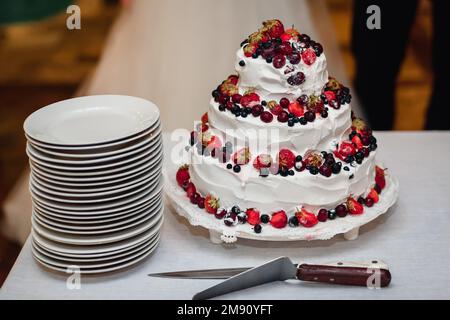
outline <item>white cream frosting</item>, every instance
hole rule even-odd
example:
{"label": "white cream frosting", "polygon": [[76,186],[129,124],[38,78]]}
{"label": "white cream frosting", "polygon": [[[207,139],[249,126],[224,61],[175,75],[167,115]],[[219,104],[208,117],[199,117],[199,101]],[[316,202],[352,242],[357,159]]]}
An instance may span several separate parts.
{"label": "white cream frosting", "polygon": [[[312,94],[320,94],[321,90],[328,80],[328,76],[326,58],[323,52],[312,65],[306,65],[302,60],[299,64],[291,65],[286,59],[286,65],[282,68],[278,69],[274,68],[272,64],[268,63],[261,56],[255,59],[245,56],[242,47],[237,52],[235,68],[239,75],[239,87],[244,90],[254,88],[263,96],[269,100],[273,99],[278,100],[282,97],[286,97],[292,100],[303,94],[311,95]],[[305,82],[298,86],[291,86],[287,81],[288,77],[300,71],[305,75]],[[288,65],[293,67],[293,71],[287,74],[284,71]],[[239,63],[242,59],[246,64],[240,67]]]}
{"label": "white cream frosting", "polygon": [[[190,148],[190,178],[201,194],[213,194],[220,198],[221,205],[225,207],[237,205],[244,209],[254,207],[265,213],[283,209],[292,214],[296,207],[303,206],[316,212],[321,208],[330,209],[343,202],[351,195],[356,197],[367,193],[374,184],[375,152],[371,152],[369,157],[364,159],[361,165],[349,166],[350,171],[343,170],[339,173],[326,177],[320,174],[312,175],[309,171],[297,172],[292,176],[270,175],[264,178],[259,176],[259,172],[251,165],[258,154],[269,153],[275,160],[280,149],[287,148],[297,154],[304,155],[307,150],[332,151],[339,142],[347,139],[351,129],[351,109],[349,104],[343,104],[339,110],[329,108],[327,119],[319,116],[312,122],[305,125],[296,124],[292,127],[277,121],[276,115],[271,123],[265,123],[249,114],[246,118],[236,117],[229,111],[219,112],[219,104],[212,99],[208,111],[209,125],[211,134],[218,136],[222,142],[231,141],[236,151],[240,145],[250,146],[251,160],[247,165],[242,165],[239,174],[226,168],[226,164],[220,162],[215,158],[198,155],[196,148]],[[237,53],[236,69],[239,74],[238,88],[241,94],[250,88],[254,88],[262,100],[279,100],[282,96],[292,100],[302,94],[319,94],[328,80],[325,55],[323,54],[310,66],[300,62],[292,73],[300,71],[305,74],[305,82],[299,86],[292,86],[287,83],[288,75],[284,75],[284,68],[276,69],[262,58],[246,58],[241,47]],[[261,149],[261,133],[272,137],[269,144]],[[242,60],[246,63],[242,68],[238,62]]]}

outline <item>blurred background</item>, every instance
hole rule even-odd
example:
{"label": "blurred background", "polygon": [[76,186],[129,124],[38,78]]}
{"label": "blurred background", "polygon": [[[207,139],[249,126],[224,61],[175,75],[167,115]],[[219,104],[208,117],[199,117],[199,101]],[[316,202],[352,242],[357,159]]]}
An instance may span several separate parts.
{"label": "blurred background", "polygon": [[[127,5],[129,1],[101,0],[56,1],[52,0],[17,0],[0,2],[0,226],[3,218],[2,205],[8,195],[14,192],[14,188],[27,166],[27,162],[22,124],[26,117],[35,110],[50,103],[69,98],[83,91],[83,87],[88,83],[100,59],[111,28]],[[423,130],[425,115],[432,88],[432,61],[431,57],[432,19],[431,1],[420,0],[405,55],[396,84],[396,108],[394,124],[394,130]],[[355,71],[355,63],[352,51],[352,34],[353,0],[324,0],[342,59],[342,66],[350,79],[354,79]],[[0,287],[20,251],[20,243],[0,233]],[[75,3],[82,8],[82,30],[70,31],[65,27],[67,16],[65,10],[70,3]],[[6,15],[7,8],[13,1],[18,9]],[[19,11],[21,3],[27,9]],[[311,15],[317,9],[311,8]],[[211,89],[217,84],[211,82]]]}

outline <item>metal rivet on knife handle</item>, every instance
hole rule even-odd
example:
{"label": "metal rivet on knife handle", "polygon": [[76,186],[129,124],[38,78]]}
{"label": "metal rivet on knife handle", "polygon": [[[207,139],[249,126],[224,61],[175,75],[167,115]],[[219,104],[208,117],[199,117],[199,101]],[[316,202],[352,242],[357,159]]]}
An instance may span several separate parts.
{"label": "metal rivet on knife handle", "polygon": [[[371,272],[370,268],[333,266],[301,264],[298,268],[297,273],[297,277],[299,280],[346,285],[361,286],[367,286],[369,278],[373,276],[373,272]],[[380,287],[387,287],[391,281],[391,275],[388,269],[377,269]]]}

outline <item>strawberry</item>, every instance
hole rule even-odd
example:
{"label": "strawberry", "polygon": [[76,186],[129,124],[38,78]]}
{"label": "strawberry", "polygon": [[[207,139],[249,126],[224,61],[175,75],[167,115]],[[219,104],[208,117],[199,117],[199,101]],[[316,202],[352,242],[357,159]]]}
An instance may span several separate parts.
{"label": "strawberry", "polygon": [[226,82],[227,81],[232,84],[235,85],[237,85],[239,77],[236,75],[231,75],[227,78]]}
{"label": "strawberry", "polygon": [[320,97],[315,95],[311,95],[309,98],[307,105],[307,109],[315,113],[320,113],[324,110],[324,106],[323,102]]}
{"label": "strawberry", "polygon": [[219,199],[218,199],[210,194],[206,196],[205,201],[205,209],[208,213],[212,214],[216,214],[219,207]]}
{"label": "strawberry", "polygon": [[385,175],[385,170],[387,169],[383,169],[378,166],[375,166],[376,173],[375,177],[375,181],[378,186],[383,190],[386,184]]}
{"label": "strawberry", "polygon": [[236,85],[228,81],[224,81],[219,87],[219,90],[221,94],[228,96],[231,96],[239,93],[238,89]]}
{"label": "strawberry", "polygon": [[251,44],[259,44],[259,43],[268,41],[269,39],[268,35],[265,32],[257,31],[253,33],[248,37],[250,45]]}
{"label": "strawberry", "polygon": [[283,33],[280,37],[282,41],[282,42],[286,42],[290,40],[292,37],[291,35],[285,32],[286,33]]}
{"label": "strawberry", "polygon": [[345,157],[341,155],[338,151],[339,150],[334,150],[333,152],[334,156],[343,161],[345,158]]}
{"label": "strawberry", "polygon": [[295,158],[296,158],[293,152],[287,149],[281,149],[278,154],[278,163],[283,167],[290,169],[295,166]]}
{"label": "strawberry", "polygon": [[287,35],[283,37],[285,37],[289,36],[289,39],[287,40],[292,39],[294,41],[298,41],[300,34],[297,30],[293,28],[288,28],[290,29],[286,29],[284,34],[286,34]]}
{"label": "strawberry", "polygon": [[304,154],[303,161],[305,165],[314,166],[318,168],[322,165],[324,161],[323,156],[319,151],[315,150],[309,150]]}
{"label": "strawberry", "polygon": [[360,136],[355,135],[352,139],[353,140],[351,140],[358,150],[363,148],[363,144],[361,140],[362,139],[358,137]]}
{"label": "strawberry", "polygon": [[272,100],[273,101],[269,101],[269,103],[267,105],[270,111],[273,115],[279,115],[283,110],[283,109],[280,104],[276,103],[276,101]]}
{"label": "strawberry", "polygon": [[257,45],[253,43],[249,43],[243,48],[244,54],[246,57],[250,57],[255,53],[257,49]]}
{"label": "strawberry", "polygon": [[244,165],[248,163],[250,161],[251,155],[250,151],[248,147],[245,147],[237,151],[233,154],[232,159],[235,164]]}
{"label": "strawberry", "polygon": [[256,157],[253,163],[254,168],[258,170],[259,170],[262,168],[266,168],[270,167],[273,161],[271,155],[267,154],[261,154]]}
{"label": "strawberry", "polygon": [[374,203],[377,203],[379,200],[379,196],[375,189],[372,188],[367,196],[367,198],[368,198],[372,199]]}
{"label": "strawberry", "polygon": [[326,90],[328,91],[324,91],[324,95],[325,95],[328,101],[331,101],[336,99],[336,94],[332,91]]}
{"label": "strawberry", "polygon": [[286,214],[285,211],[281,210],[272,214],[272,216],[270,220],[270,224],[275,228],[276,228],[280,229],[285,227],[287,224],[288,219]]}
{"label": "strawberry", "polygon": [[206,123],[202,123],[201,126],[201,130],[202,132],[206,132],[209,128],[209,127]]}
{"label": "strawberry", "polygon": [[339,145],[338,151],[340,155],[342,155],[344,158],[350,155],[354,155],[356,152],[356,150],[352,142],[348,141],[342,141]]}
{"label": "strawberry", "polygon": [[261,223],[260,216],[260,212],[257,210],[253,208],[250,208],[246,210],[247,218],[247,222],[251,225],[256,225]]}
{"label": "strawberry", "polygon": [[291,102],[288,107],[288,111],[293,114],[297,117],[299,117],[303,116],[304,112],[304,108],[301,106],[299,102],[295,100],[296,101]]}
{"label": "strawberry", "polygon": [[284,27],[280,20],[275,19],[271,19],[273,20],[269,20],[264,22],[263,21],[264,29],[267,30],[268,34],[271,38],[276,38],[281,36],[284,32]]}
{"label": "strawberry", "polygon": [[306,209],[302,208],[301,210],[295,213],[296,217],[297,217],[300,224],[305,227],[309,228],[315,226],[318,222],[318,218],[312,213],[307,211]]}
{"label": "strawberry", "polygon": [[189,166],[186,164],[179,168],[176,174],[176,179],[179,186],[181,186],[185,185],[186,182],[189,181],[190,177],[189,172]]}
{"label": "strawberry", "polygon": [[364,209],[361,203],[358,202],[358,201],[351,197],[350,196],[347,200],[346,205],[347,205],[347,209],[349,213],[354,215],[358,215],[363,213]]}
{"label": "strawberry", "polygon": [[325,86],[325,90],[330,90],[335,91],[341,89],[343,87],[335,78],[331,77],[330,76],[329,80]]}
{"label": "strawberry", "polygon": [[259,95],[253,92],[249,92],[251,93],[245,93],[242,97],[240,101],[240,104],[244,107],[251,106],[249,105],[253,102],[259,102],[260,100],[260,99]]}
{"label": "strawberry", "polygon": [[363,136],[368,136],[372,135],[372,131],[368,125],[361,119],[357,118],[356,118],[352,120],[352,129],[355,130]]}
{"label": "strawberry", "polygon": [[201,122],[204,124],[208,123],[208,113],[206,112],[202,115],[201,120]]}
{"label": "strawberry", "polygon": [[313,49],[309,48],[308,49],[304,51],[301,55],[302,59],[306,65],[310,66],[311,65],[315,62],[316,58],[316,55]]}
{"label": "strawberry", "polygon": [[207,146],[209,150],[218,149],[220,149],[222,147],[222,143],[220,139],[216,136],[212,136],[210,140],[208,141]]}
{"label": "strawberry", "polygon": [[196,194],[196,189],[195,185],[191,182],[190,181],[187,185],[186,190],[186,194],[188,198],[190,198]]}

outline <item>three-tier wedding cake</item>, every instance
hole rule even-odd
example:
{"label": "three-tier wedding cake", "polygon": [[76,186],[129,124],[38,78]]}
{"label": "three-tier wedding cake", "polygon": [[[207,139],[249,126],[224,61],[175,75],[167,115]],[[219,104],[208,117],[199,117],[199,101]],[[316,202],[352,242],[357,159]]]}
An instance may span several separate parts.
{"label": "three-tier wedding cake", "polygon": [[183,189],[193,206],[200,208],[203,214],[227,227],[248,228],[250,232],[263,233],[269,227],[272,231],[287,228],[316,228],[329,220],[349,219],[353,216],[363,215],[368,208],[377,207],[389,180],[383,167],[375,164],[377,141],[367,124],[353,115],[350,105],[351,97],[349,89],[328,75],[326,58],[321,44],[293,28],[285,29],[280,20],[269,20],[259,29],[242,42],[237,52],[235,67],[237,74],[231,75],[213,91],[209,108],[191,134],[188,148],[190,163],[177,169],[176,177],[179,187]]}

